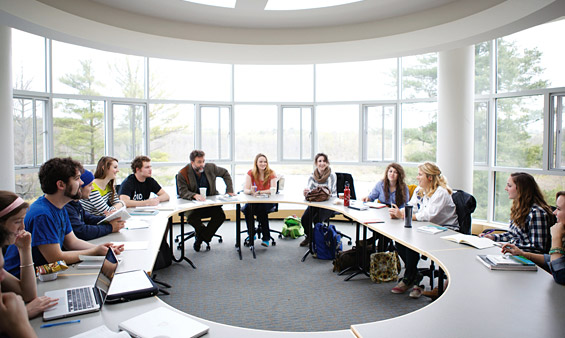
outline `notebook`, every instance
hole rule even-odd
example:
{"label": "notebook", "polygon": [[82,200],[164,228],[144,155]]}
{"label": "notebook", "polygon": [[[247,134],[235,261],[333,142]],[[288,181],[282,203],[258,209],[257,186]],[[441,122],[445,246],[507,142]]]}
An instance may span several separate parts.
{"label": "notebook", "polygon": [[183,314],[165,307],[160,307],[125,321],[119,324],[119,329],[126,331],[133,337],[145,338],[154,337],[182,338],[195,337],[200,337],[208,332],[209,327]]}
{"label": "notebook", "polygon": [[533,262],[521,256],[494,255],[477,255],[477,259],[482,263],[488,268],[492,270],[507,270],[530,271],[537,271],[537,266]]}
{"label": "notebook", "polygon": [[104,303],[113,278],[118,265],[118,261],[113,251],[109,249],[103,262],[96,280],[93,286],[84,286],[73,288],[55,290],[46,292],[44,296],[60,299],[57,305],[43,312],[43,320],[46,321],[73,316],[81,314],[99,311]]}
{"label": "notebook", "polygon": [[495,242],[485,237],[479,237],[470,235],[462,234],[454,234],[456,235],[451,235],[440,237],[443,239],[451,241],[462,244],[467,244],[479,249],[489,248],[490,247],[495,246]]}

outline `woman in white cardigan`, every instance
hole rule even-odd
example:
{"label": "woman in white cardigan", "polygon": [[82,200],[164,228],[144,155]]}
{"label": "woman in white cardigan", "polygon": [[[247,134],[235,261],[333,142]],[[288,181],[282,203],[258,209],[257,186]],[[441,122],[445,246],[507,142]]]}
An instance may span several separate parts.
{"label": "woman in white cardigan", "polygon": [[[455,205],[451,197],[452,190],[447,184],[447,180],[442,174],[438,166],[430,162],[426,162],[418,166],[418,174],[417,179],[419,184],[408,204],[413,207],[412,220],[417,221],[426,221],[442,225],[455,230],[459,228]],[[424,290],[419,284],[423,277],[418,272],[417,267],[420,257],[418,253],[402,245],[397,243],[396,247],[401,258],[405,264],[405,272],[404,276],[396,286],[390,291],[394,293],[400,294],[405,292],[413,286],[410,297],[419,298]],[[389,210],[390,218],[404,218],[404,209],[397,208],[395,204]]]}

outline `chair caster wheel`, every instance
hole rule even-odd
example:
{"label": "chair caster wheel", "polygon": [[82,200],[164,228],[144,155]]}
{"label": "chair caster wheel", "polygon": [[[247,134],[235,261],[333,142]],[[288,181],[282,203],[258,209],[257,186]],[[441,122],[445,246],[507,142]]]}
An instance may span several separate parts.
{"label": "chair caster wheel", "polygon": [[272,246],[276,246],[276,242],[273,241],[272,244]]}
{"label": "chair caster wheel", "polygon": [[222,243],[223,241],[223,239],[221,238],[217,240],[219,241],[217,242]]}
{"label": "chair caster wheel", "polygon": [[175,243],[177,243],[179,242],[179,238],[175,238],[174,242],[175,240]]}
{"label": "chair caster wheel", "polygon": [[282,235],[280,233],[278,236],[279,239],[282,239]]}
{"label": "chair caster wheel", "polygon": [[206,251],[210,251],[210,247],[208,244],[206,247]]}
{"label": "chair caster wheel", "polygon": [[350,245],[352,245],[352,241],[348,241],[348,245],[352,246]]}

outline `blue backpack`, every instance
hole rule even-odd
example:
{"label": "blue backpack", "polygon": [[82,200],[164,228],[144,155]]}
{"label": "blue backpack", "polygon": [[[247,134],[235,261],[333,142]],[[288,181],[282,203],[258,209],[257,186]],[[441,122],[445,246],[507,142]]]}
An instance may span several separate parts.
{"label": "blue backpack", "polygon": [[328,226],[322,223],[316,223],[314,227],[313,234],[313,245],[314,256],[320,259],[331,260],[335,259],[337,253],[342,250],[341,235],[337,231],[334,225],[330,225]]}

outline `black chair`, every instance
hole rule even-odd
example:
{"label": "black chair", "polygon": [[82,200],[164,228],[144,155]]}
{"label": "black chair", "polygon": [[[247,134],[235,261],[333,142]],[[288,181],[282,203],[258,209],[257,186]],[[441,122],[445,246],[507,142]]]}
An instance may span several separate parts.
{"label": "black chair", "polygon": [[[183,243],[190,239],[194,237],[195,237],[196,233],[195,231],[190,231],[182,234],[177,235],[175,238],[175,243],[179,243],[177,245],[177,250],[181,250],[181,238]],[[177,197],[180,198],[179,194],[179,190],[177,182],[178,173],[176,176],[175,174],[175,180]],[[223,240],[222,236],[215,234],[214,233],[213,237],[218,237],[218,242],[222,244]],[[185,216],[183,212],[180,215],[181,223],[185,224],[184,223],[185,219],[184,221]],[[206,251],[210,250],[210,248],[209,243],[206,243]]]}
{"label": "black chair", "polygon": [[[254,234],[256,234],[258,239],[261,239],[262,233],[262,225],[259,221],[256,228],[255,226],[254,230]],[[249,247],[251,242],[249,234],[247,229],[245,230],[240,231],[240,234],[244,233],[248,233],[248,237],[244,240],[244,245],[245,247]],[[268,214],[279,211],[278,210],[278,203],[275,203],[273,207],[268,212]],[[274,233],[278,234],[278,238],[282,238],[282,234],[280,231],[274,230],[271,227],[269,230],[270,233]],[[280,188],[280,185],[282,178],[279,180],[277,180],[277,188],[276,193],[278,193]],[[276,246],[276,241],[271,235],[269,240],[270,240],[273,246]],[[255,253],[253,249],[253,255],[255,259]]]}
{"label": "black chair", "polygon": [[[452,194],[452,199],[455,205],[458,218],[459,227],[458,232],[469,235],[471,234],[472,222],[472,214],[476,208],[476,200],[473,195],[461,190],[454,190]],[[432,290],[434,287],[434,279],[437,277],[442,279],[439,283],[440,285],[440,289],[442,289],[444,277],[446,278],[444,273],[438,269],[436,269],[433,261],[432,261],[429,268],[424,268],[418,269],[421,274],[428,277],[430,280],[430,286]],[[422,260],[427,260],[428,257],[422,256]],[[440,295],[443,290],[440,290]]]}

